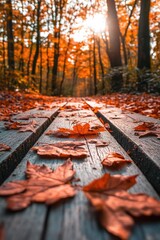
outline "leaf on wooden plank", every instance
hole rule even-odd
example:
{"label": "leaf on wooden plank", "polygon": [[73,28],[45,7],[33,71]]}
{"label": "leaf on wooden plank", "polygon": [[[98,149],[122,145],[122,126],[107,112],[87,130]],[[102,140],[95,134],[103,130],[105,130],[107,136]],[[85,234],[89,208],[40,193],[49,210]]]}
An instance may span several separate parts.
{"label": "leaf on wooden plank", "polygon": [[1,143],[0,144],[0,152],[5,151],[7,151],[11,149],[11,147],[5,144]]}
{"label": "leaf on wooden plank", "polygon": [[143,123],[139,125],[134,128],[135,131],[146,131],[155,129],[155,124],[151,122],[143,122]]}
{"label": "leaf on wooden plank", "polygon": [[7,130],[13,129],[16,130],[20,130],[18,131],[23,132],[30,131],[35,132],[35,127],[37,124],[38,123],[34,120],[27,122],[19,122],[13,121],[5,123],[5,126]]}
{"label": "leaf on wooden plank", "polygon": [[28,114],[17,116],[14,117],[15,120],[28,120],[30,118],[48,118],[49,119],[50,118],[50,114],[44,113],[37,113],[33,114]]}
{"label": "leaf on wooden plank", "polygon": [[124,166],[124,164],[129,163],[133,162],[132,161],[128,159],[126,159],[120,154],[116,152],[112,152],[110,153],[103,159],[101,163],[102,163],[103,166],[116,168],[120,168]]}
{"label": "leaf on wooden plank", "polygon": [[100,178],[94,180],[83,188],[84,191],[91,192],[102,192],[106,191],[111,193],[115,191],[127,190],[131,187],[136,183],[136,179],[137,175],[130,176],[114,175],[113,176],[107,173]]}
{"label": "leaf on wooden plank", "polygon": [[153,216],[160,216],[160,201],[153,198],[144,194],[132,194],[127,192],[127,190],[136,183],[135,176],[127,176],[117,175],[111,176],[110,174],[106,174],[100,178],[95,180],[83,188],[86,196],[89,200],[98,214],[99,221],[104,228],[109,232],[114,235],[120,238],[125,240],[129,238],[130,234],[135,222],[134,218],[146,216],[146,217]]}
{"label": "leaf on wooden plank", "polygon": [[103,131],[105,131],[104,127],[100,125],[96,125],[91,127],[89,123],[86,123],[84,124],[79,123],[75,125],[74,124],[73,129],[63,128],[59,128],[58,130],[54,131],[51,130],[45,134],[49,135],[53,135],[52,134],[57,137],[68,137],[77,136],[92,135],[96,135]]}
{"label": "leaf on wooden plank", "polygon": [[95,144],[97,148],[98,147],[104,147],[109,145],[109,142],[104,141],[100,140],[92,139],[91,140],[87,140],[87,142],[91,144]]}
{"label": "leaf on wooden plank", "polygon": [[39,146],[33,147],[32,150],[36,150],[38,155],[45,157],[53,158],[57,157],[62,158],[74,157],[79,158],[84,158],[88,156],[88,151],[81,145],[85,145],[84,144],[83,142],[76,142],[66,141],[64,142],[59,142],[52,144],[46,144]]}
{"label": "leaf on wooden plank", "polygon": [[61,200],[65,198],[73,197],[76,193],[73,187],[68,183],[73,179],[75,174],[75,170],[73,170],[73,165],[69,158],[64,164],[60,166],[54,171],[46,166],[40,166],[32,164],[28,162],[26,172],[27,180],[22,180],[10,182],[3,184],[0,188],[0,196],[7,196],[7,208],[13,211],[21,210],[29,206],[33,202],[43,202],[47,204],[52,204]]}
{"label": "leaf on wooden plank", "polygon": [[138,132],[134,134],[140,137],[139,138],[147,137],[154,136],[156,136],[159,140],[160,136],[160,131],[159,133],[155,131],[147,131],[143,132]]}
{"label": "leaf on wooden plank", "polygon": [[135,132],[136,130],[135,135],[139,136],[139,138],[145,137],[156,136],[159,140],[160,138],[160,125],[149,122],[143,122],[145,123],[141,124],[134,128]]}

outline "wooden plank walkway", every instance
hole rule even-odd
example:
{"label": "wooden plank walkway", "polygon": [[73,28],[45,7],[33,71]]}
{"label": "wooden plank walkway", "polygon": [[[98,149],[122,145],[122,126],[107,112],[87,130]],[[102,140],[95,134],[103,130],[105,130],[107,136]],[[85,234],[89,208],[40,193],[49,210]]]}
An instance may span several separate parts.
{"label": "wooden plank walkway", "polygon": [[[23,211],[13,213],[5,210],[6,204],[4,198],[0,198],[0,224],[4,224],[5,240],[48,240],[52,239],[57,240],[91,240],[95,239],[108,240],[118,239],[105,231],[97,222],[93,211],[88,201],[81,190],[73,199],[64,201],[63,203],[57,204],[49,207],[44,204],[33,204]],[[101,162],[106,154],[112,152],[117,152],[123,155],[127,159],[131,159],[126,152],[117,142],[113,136],[106,130],[98,135],[96,139],[97,139],[109,142],[108,146],[101,148],[95,146],[95,144],[91,143],[89,137],[83,136],[80,138],[74,138],[69,140],[85,142],[85,147],[88,151],[88,156],[84,159],[80,160],[76,158],[72,159],[76,173],[76,178],[80,179],[79,184],[83,186],[107,172],[114,174],[131,175],[138,174],[137,184],[132,187],[130,192],[135,193],[145,193],[158,199],[159,199],[159,196],[140,169],[134,163],[128,165],[122,169],[114,172],[102,167]],[[51,112],[51,123],[44,133],[41,132],[37,137],[38,141],[34,144],[36,145],[44,143],[53,143],[57,142],[68,141],[68,138],[57,138],[53,136],[44,134],[50,130],[56,130],[61,127],[70,128],[77,122],[94,124],[102,124],[91,109],[84,109],[83,107],[85,103],[83,101],[77,100],[77,102],[73,101],[68,103],[65,109],[61,108],[59,113],[54,120],[54,117],[58,109],[53,109]],[[36,152],[31,149],[25,152],[26,156],[17,162],[20,162],[11,175],[7,178],[6,182],[25,178],[24,171],[25,173],[26,163],[28,160],[32,163],[37,164],[44,164],[54,169],[58,166],[62,164],[65,160],[56,158],[54,160],[49,158],[42,158],[37,155]],[[130,240],[159,240],[160,232],[160,221],[152,221],[144,223],[137,222],[133,230]],[[13,130],[12,137],[16,140],[18,135],[17,131]],[[42,126],[44,121],[48,121],[48,119],[40,119]],[[22,142],[26,140],[26,135],[25,135]],[[9,143],[7,139],[4,143]],[[5,158],[3,155],[3,162]],[[33,133],[28,133],[28,135]],[[30,148],[33,142],[29,147]]]}
{"label": "wooden plank walkway", "polygon": [[102,119],[105,123],[109,123],[112,133],[111,133],[114,137],[120,144],[129,154],[136,164],[138,166],[154,187],[159,194],[160,192],[160,140],[153,136],[141,138],[135,134],[134,128],[138,125],[144,122],[151,122],[155,124],[160,124],[160,120],[134,113],[124,112],[121,109],[110,106],[105,106],[102,104],[98,104],[94,101],[87,101],[90,107],[94,108],[96,107],[100,109],[96,113],[98,117]]}

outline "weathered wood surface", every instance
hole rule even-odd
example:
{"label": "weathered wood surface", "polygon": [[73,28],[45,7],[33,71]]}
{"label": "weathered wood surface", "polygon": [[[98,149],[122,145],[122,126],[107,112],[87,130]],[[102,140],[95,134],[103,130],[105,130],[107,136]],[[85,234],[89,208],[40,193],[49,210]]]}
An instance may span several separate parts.
{"label": "weathered wood surface", "polygon": [[[93,211],[88,201],[82,192],[79,192],[73,199],[62,202],[51,207],[48,207],[43,204],[33,204],[25,210],[20,212],[14,213],[5,210],[6,203],[2,197],[0,200],[0,223],[3,223],[5,228],[5,240],[48,240],[52,239],[57,240],[91,240],[96,239],[107,240],[116,239],[101,228],[97,222]],[[102,139],[111,143],[106,147],[99,148],[92,144],[88,143],[88,137],[83,137],[73,140],[84,141],[89,152],[89,156],[83,160],[73,159],[74,167],[76,171],[76,177],[81,179],[79,183],[82,186],[103,175],[107,170],[101,166],[101,161],[107,152],[115,151],[121,154],[128,159],[128,155],[110,134],[110,133],[106,131],[101,133],[96,139]],[[78,110],[70,111],[69,106],[76,106],[75,101],[73,104],[69,103],[68,106],[68,110],[61,110],[61,112],[51,124],[47,130],[54,129],[61,127],[71,128],[74,123],[78,120],[79,122],[100,123],[91,110],[79,110],[83,104],[78,103]],[[50,167],[55,168],[65,161],[61,159],[46,159],[41,158],[34,152],[30,150],[25,157],[7,180],[8,181],[19,179],[23,179],[27,160],[37,164],[45,164]],[[142,173],[134,163],[127,166],[120,171],[115,172],[109,171],[115,175],[117,173],[128,175],[138,174],[138,183],[129,190],[133,193],[137,193],[142,192],[158,198],[158,195]],[[135,226],[132,234],[130,240],[159,240],[160,232],[160,222],[153,222],[151,221],[147,223],[137,223]],[[38,140],[36,144],[41,143],[51,143],[69,140],[66,138],[57,138],[47,135],[44,133]]]}
{"label": "weathered wood surface", "polygon": [[105,122],[109,123],[112,133],[114,137],[120,144],[129,154],[138,166],[154,187],[159,194],[160,192],[160,140],[153,136],[146,137],[140,138],[135,133],[134,128],[138,125],[144,122],[151,122],[160,124],[160,120],[144,116],[144,115],[133,113],[125,112],[118,108],[113,107],[109,106],[105,106],[97,103],[93,101],[87,101],[87,104],[93,108],[100,107],[100,108],[96,114],[100,118]]}
{"label": "weathered wood surface", "polygon": [[[16,121],[23,122],[34,120],[36,121],[37,125],[35,128],[35,132],[29,132],[31,131],[24,132],[20,132],[17,130],[6,130],[4,126],[4,122],[0,121],[0,143],[4,143],[10,146],[11,147],[10,151],[6,151],[0,152],[0,183],[2,183],[11,173],[25,155],[27,152],[33,145],[53,120],[56,115],[57,115],[59,108],[60,107],[64,105],[65,103],[61,104],[57,104],[57,107],[55,107],[51,110],[39,110],[35,109],[19,114],[18,114],[11,118]],[[22,119],[20,118],[25,116],[30,116],[28,120],[20,120]]]}

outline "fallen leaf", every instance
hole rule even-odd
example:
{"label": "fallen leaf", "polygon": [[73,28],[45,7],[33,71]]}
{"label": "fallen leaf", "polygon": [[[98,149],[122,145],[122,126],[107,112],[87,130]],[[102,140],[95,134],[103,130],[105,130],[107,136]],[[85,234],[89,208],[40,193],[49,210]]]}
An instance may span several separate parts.
{"label": "fallen leaf", "polygon": [[129,163],[133,162],[132,161],[128,159],[125,159],[121,154],[114,152],[109,153],[101,162],[103,166],[110,167],[114,167],[119,168],[124,166],[124,164]]}
{"label": "fallen leaf", "polygon": [[35,132],[35,127],[37,124],[38,123],[34,120],[27,122],[19,122],[13,121],[5,123],[5,126],[7,130],[13,129],[16,130],[20,130],[18,131],[23,132],[30,131]]}
{"label": "fallen leaf", "polygon": [[98,217],[101,224],[107,231],[121,239],[125,240],[129,238],[130,234],[135,222],[134,217],[139,217],[160,216],[160,202],[153,198],[144,194],[133,194],[125,192],[136,183],[135,176],[127,176],[117,175],[111,176],[110,174],[106,174],[100,178],[95,180],[83,188],[86,196],[89,200],[98,214]]}
{"label": "fallen leaf", "polygon": [[143,123],[139,125],[134,128],[135,131],[142,131],[151,130],[155,129],[155,124],[151,122],[143,122]]}
{"label": "fallen leaf", "polygon": [[29,206],[33,202],[43,202],[47,204],[52,204],[64,198],[73,197],[76,193],[73,187],[69,183],[73,178],[76,172],[73,170],[73,166],[72,162],[68,159],[64,164],[60,166],[54,171],[46,166],[40,166],[32,164],[29,161],[27,164],[26,175],[28,179],[5,183],[0,188],[0,196],[7,196],[7,208],[13,211],[21,210]]}
{"label": "fallen leaf", "polygon": [[91,144],[95,144],[97,148],[98,147],[104,147],[109,145],[109,142],[104,141],[100,140],[92,139],[91,140],[87,140],[87,142]]}
{"label": "fallen leaf", "polygon": [[62,158],[74,157],[79,158],[84,158],[88,156],[88,154],[87,150],[81,146],[85,144],[82,142],[74,142],[66,141],[64,142],[59,142],[52,144],[46,144],[39,146],[33,147],[32,150],[36,150],[38,155],[45,157],[53,158],[57,157]]}
{"label": "fallen leaf", "polygon": [[11,149],[11,147],[5,144],[1,143],[0,144],[0,152],[3,151],[7,151]]}
{"label": "fallen leaf", "polygon": [[134,128],[135,132],[135,135],[139,136],[139,138],[152,136],[156,136],[159,140],[160,138],[160,125],[152,123],[153,122],[142,122],[144,123],[137,126]]}
{"label": "fallen leaf", "polygon": [[48,135],[52,135],[52,134],[57,137],[69,137],[89,135],[96,135],[103,131],[105,131],[104,127],[99,125],[96,125],[91,127],[89,123],[81,124],[80,123],[75,125],[74,124],[73,129],[63,128],[59,128],[59,129],[55,131],[51,130],[46,133]]}

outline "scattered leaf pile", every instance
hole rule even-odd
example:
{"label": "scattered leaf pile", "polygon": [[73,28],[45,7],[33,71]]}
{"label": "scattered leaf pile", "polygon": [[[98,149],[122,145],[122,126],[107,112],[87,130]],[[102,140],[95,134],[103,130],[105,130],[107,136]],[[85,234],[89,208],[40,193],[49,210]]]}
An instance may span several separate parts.
{"label": "scattered leaf pile", "polygon": [[88,152],[87,151],[82,145],[86,145],[82,142],[76,142],[67,141],[63,142],[59,142],[52,144],[44,144],[40,146],[33,147],[32,150],[38,151],[37,152],[37,154],[43,157],[53,158],[57,157],[62,158],[74,157],[79,158],[84,158],[88,156]]}
{"label": "scattered leaf pile", "polygon": [[111,176],[110,174],[106,174],[100,178],[95,180],[88,185],[82,188],[86,196],[89,200],[98,214],[99,221],[104,228],[109,232],[114,235],[124,240],[129,238],[132,228],[135,222],[134,218],[139,218],[145,216],[145,217],[152,216],[160,216],[160,202],[153,198],[144,194],[131,194],[126,191],[136,183],[136,176],[127,176],[117,175]]}
{"label": "scattered leaf pile", "polygon": [[55,97],[51,97],[45,96],[38,94],[31,94],[20,92],[6,91],[2,91],[4,92],[0,92],[0,121],[9,121],[11,118],[13,116],[20,113],[34,108],[38,108],[40,110],[49,110],[57,106],[57,103],[64,101],[64,98]]}
{"label": "scattered leaf pile", "polygon": [[[156,96],[148,94],[135,95],[133,94],[124,94],[115,93],[111,94],[107,94],[107,96],[101,97],[94,97],[94,98],[97,102],[98,103],[103,103],[106,105],[111,105],[122,109],[125,110],[138,113],[155,118],[160,118],[160,96]],[[93,98],[88,98],[88,100],[93,100]]]}
{"label": "scattered leaf pile", "polygon": [[47,204],[52,204],[66,198],[73,197],[76,193],[73,187],[69,183],[73,178],[76,172],[73,170],[73,166],[72,162],[68,159],[64,164],[60,166],[54,171],[44,165],[42,166],[34,165],[29,162],[27,164],[26,174],[27,180],[22,180],[10,182],[3,184],[0,188],[0,196],[6,196],[7,208],[13,211],[21,210],[29,206],[33,202],[43,202]]}

